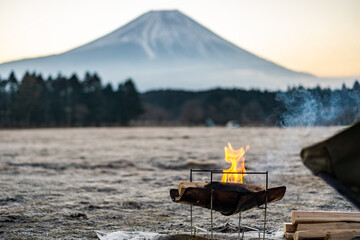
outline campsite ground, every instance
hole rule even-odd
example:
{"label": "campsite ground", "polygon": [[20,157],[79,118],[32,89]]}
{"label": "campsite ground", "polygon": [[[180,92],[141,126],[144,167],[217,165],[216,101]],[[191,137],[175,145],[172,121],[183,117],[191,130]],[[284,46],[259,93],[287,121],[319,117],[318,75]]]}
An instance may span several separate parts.
{"label": "campsite ground", "polygon": [[[224,160],[224,146],[230,141],[235,149],[250,144],[250,149],[246,154],[246,166],[248,170],[269,170],[269,184],[275,186],[286,185],[287,191],[283,200],[269,205],[268,214],[268,238],[273,239],[281,239],[282,223],[290,220],[290,210],[335,210],[350,211],[354,210],[351,205],[303,166],[299,156],[301,148],[332,135],[342,128],[336,127],[292,128],[256,128],[249,127],[236,129],[218,128],[160,128],[156,127],[142,128],[91,128],[57,129],[0,130],[0,239],[96,239],[95,231],[113,232],[121,230],[172,233],[182,233],[188,230],[189,214],[189,207],[171,202],[169,195],[169,188],[176,188],[179,181],[188,180],[190,168],[216,168],[225,169],[229,167]],[[261,226],[262,210],[255,209],[243,213],[242,222],[247,225]],[[227,217],[215,214],[215,226],[223,226],[230,223],[228,231],[235,230],[238,220],[237,216]],[[209,227],[209,210],[194,208],[194,219],[199,226]],[[247,176],[245,182],[263,184],[264,178],[253,176]],[[206,180],[206,175],[198,175],[196,180]],[[255,237],[256,233],[245,233]]]}

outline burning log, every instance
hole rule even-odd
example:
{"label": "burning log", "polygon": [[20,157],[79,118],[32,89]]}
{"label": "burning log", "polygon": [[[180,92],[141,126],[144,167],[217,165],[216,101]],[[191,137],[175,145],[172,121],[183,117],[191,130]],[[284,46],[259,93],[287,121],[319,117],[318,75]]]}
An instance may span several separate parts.
{"label": "burning log", "polygon": [[249,184],[214,182],[209,183],[205,182],[179,182],[179,189],[170,189],[170,196],[172,201],[185,204],[211,209],[211,197],[212,199],[212,209],[219,212],[224,215],[230,215],[245,211],[255,207],[259,207],[265,203],[267,194],[267,203],[277,201],[282,199],[286,190],[285,186],[270,188],[268,188],[267,192],[265,187],[261,185]]}

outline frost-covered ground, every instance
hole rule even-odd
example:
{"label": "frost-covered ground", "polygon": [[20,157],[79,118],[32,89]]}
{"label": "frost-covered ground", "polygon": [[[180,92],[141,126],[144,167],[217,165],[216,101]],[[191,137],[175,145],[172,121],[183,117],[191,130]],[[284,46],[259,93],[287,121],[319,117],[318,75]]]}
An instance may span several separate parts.
{"label": "frost-covered ground", "polygon": [[[251,128],[230,129],[222,128],[86,128],[66,129],[0,130],[0,239],[96,239],[95,231],[113,232],[118,230],[170,233],[183,233],[188,231],[189,215],[189,206],[172,203],[169,197],[169,189],[177,187],[178,180],[188,180],[190,168],[229,168],[224,159],[224,146],[230,141],[235,148],[249,144],[251,149],[246,153],[246,165],[249,170],[269,170],[270,186],[286,185],[287,189],[284,199],[268,206],[268,238],[273,239],[281,239],[282,223],[290,220],[290,210],[339,210],[350,211],[355,210],[347,202],[319,179],[313,176],[301,163],[299,153],[302,147],[323,139],[335,133],[339,128],[318,127],[309,129]],[[255,209],[242,213],[242,223],[252,226],[261,226],[262,210]],[[194,208],[194,217],[197,225],[206,228],[210,225],[210,212],[205,209]],[[228,223],[229,231],[236,230],[237,216],[225,217],[215,213],[215,226],[224,226]],[[248,176],[245,181],[262,184],[263,178]],[[205,180],[205,176],[198,175],[197,180]],[[244,236],[256,236],[253,232]]]}

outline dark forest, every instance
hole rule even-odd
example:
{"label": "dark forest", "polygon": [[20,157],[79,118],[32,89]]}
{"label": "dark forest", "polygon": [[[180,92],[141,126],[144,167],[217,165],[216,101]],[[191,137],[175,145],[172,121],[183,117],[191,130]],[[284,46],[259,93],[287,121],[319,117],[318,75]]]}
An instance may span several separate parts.
{"label": "dark forest", "polygon": [[49,77],[45,80],[42,76],[35,73],[26,73],[19,81],[12,72],[7,79],[0,79],[0,127],[60,127],[83,126],[171,125],[204,125],[210,122],[217,125],[225,125],[229,120],[236,121],[241,126],[304,126],[327,125],[347,125],[360,118],[360,85],[357,80],[352,87],[348,89],[344,84],[341,89],[293,87],[283,91],[270,91],[235,89],[215,89],[204,91],[156,90],[140,94],[137,90],[133,80],[129,79],[119,84],[115,90],[111,84],[103,85],[97,73],[92,74],[87,72],[81,81],[75,73],[68,78],[59,74],[56,78]]}
{"label": "dark forest", "polygon": [[74,73],[69,79],[60,74],[55,78],[50,77],[45,81],[41,75],[25,73],[21,81],[18,81],[12,72],[8,79],[0,81],[0,125],[3,127],[50,127],[75,126],[128,125],[129,121],[139,116],[143,111],[138,93],[132,80],[128,79],[124,83],[120,83],[115,90],[110,84],[103,86],[99,77],[95,72],[94,74],[86,73],[82,82]]}
{"label": "dark forest", "polygon": [[307,89],[301,86],[290,88],[286,91],[269,91],[234,89],[216,89],[198,92],[166,90],[148,92],[141,95],[142,102],[144,103],[145,113],[138,119],[144,121],[141,123],[168,124],[191,125],[204,124],[209,119],[217,125],[223,125],[230,120],[235,120],[242,126],[281,126],[285,127],[294,126],[312,126],[321,125],[325,126],[334,125],[347,125],[355,121],[360,118],[360,85],[356,80],[352,88],[346,88],[345,84],[341,89],[333,90],[328,88],[324,89],[318,87]]}

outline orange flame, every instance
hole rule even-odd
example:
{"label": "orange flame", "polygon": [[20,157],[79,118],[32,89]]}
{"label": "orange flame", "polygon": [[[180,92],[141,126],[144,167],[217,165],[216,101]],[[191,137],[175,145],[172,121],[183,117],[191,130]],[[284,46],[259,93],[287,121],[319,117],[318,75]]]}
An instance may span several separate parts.
{"label": "orange flame", "polygon": [[223,170],[224,173],[221,182],[222,182],[243,183],[243,177],[247,175],[245,174],[227,174],[227,172],[232,172],[239,171],[245,173],[246,173],[245,164],[245,160],[244,155],[247,150],[249,150],[250,146],[248,144],[245,148],[245,150],[242,146],[240,149],[234,150],[231,145],[232,144],[228,143],[228,147],[224,146],[225,152],[225,161],[231,164],[231,167],[227,170]]}

